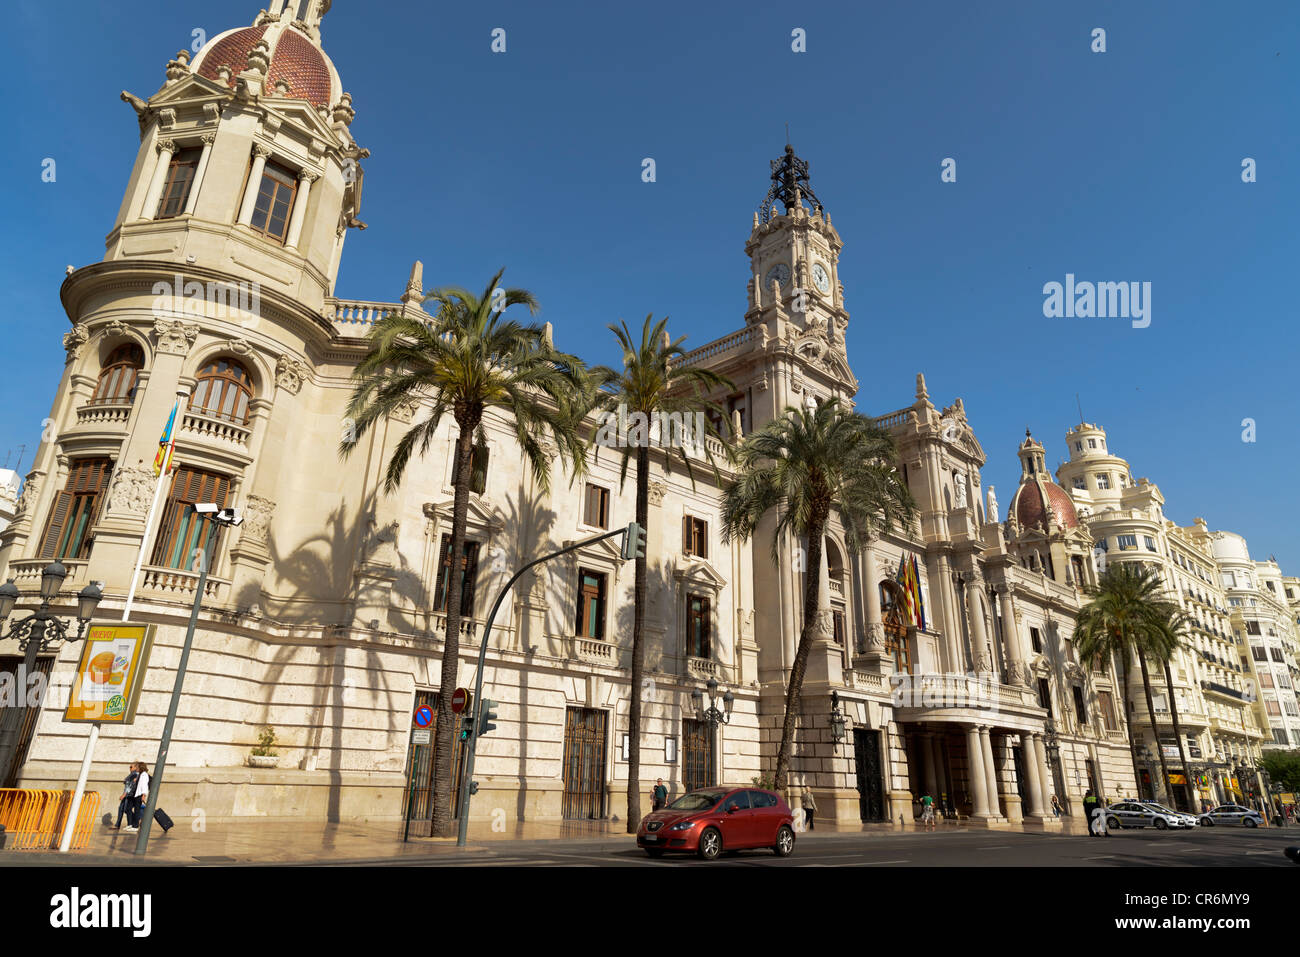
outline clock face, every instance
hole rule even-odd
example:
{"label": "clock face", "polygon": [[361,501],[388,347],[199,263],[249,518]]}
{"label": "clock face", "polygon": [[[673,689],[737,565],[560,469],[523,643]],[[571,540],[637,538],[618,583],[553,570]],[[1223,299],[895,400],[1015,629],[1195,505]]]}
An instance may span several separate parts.
{"label": "clock face", "polygon": [[816,263],[813,267],[812,272],[813,280],[817,289],[824,294],[828,293],[830,289],[830,281],[828,272],[820,263]]}
{"label": "clock face", "polygon": [[771,268],[767,273],[765,282],[769,284],[774,281],[783,286],[788,283],[791,275],[790,267],[783,263],[779,263]]}

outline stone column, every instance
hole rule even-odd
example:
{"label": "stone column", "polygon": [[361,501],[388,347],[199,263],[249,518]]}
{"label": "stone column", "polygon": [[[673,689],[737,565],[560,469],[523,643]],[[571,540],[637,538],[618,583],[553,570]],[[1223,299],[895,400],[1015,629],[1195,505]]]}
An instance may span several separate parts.
{"label": "stone column", "polygon": [[935,784],[938,792],[934,796],[937,802],[941,794],[946,793],[951,797],[953,793],[950,776],[943,759],[942,742],[942,735],[936,734],[930,736],[928,744],[931,750],[933,763],[936,770]]}
{"label": "stone column", "polygon": [[999,777],[997,765],[994,759],[991,741],[991,729],[983,725],[979,730],[986,772],[985,773],[987,783],[990,812],[993,816],[1001,816],[1001,809],[999,791]]}
{"label": "stone column", "polygon": [[260,144],[254,144],[252,149],[254,158],[237,220],[239,224],[250,225],[267,159],[270,155],[270,150]]}
{"label": "stone column", "polygon": [[[980,600],[981,582],[977,579],[966,584],[967,609],[971,625],[971,660],[977,672],[981,670],[980,664],[985,661],[989,653],[989,642]],[[988,662],[991,671],[993,663]]]}
{"label": "stone column", "polygon": [[306,170],[301,170],[298,175],[299,186],[291,214],[286,244],[286,248],[297,248],[300,239],[312,182],[319,177],[316,173]]}
{"label": "stone column", "polygon": [[175,152],[175,143],[169,139],[161,139],[156,144],[158,157],[139,217],[144,220],[151,220],[156,218],[161,197],[169,171],[171,161]]}
{"label": "stone column", "polygon": [[934,735],[927,733],[921,733],[919,737],[922,754],[924,770],[924,788],[932,789],[932,795],[937,801],[939,792],[938,782],[933,750]]}
{"label": "stone column", "polygon": [[194,213],[197,203],[198,195],[207,169],[216,135],[215,133],[207,133],[202,136],[203,147],[193,181],[190,186],[189,192],[183,214],[190,215]]}
{"label": "stone column", "polygon": [[1015,616],[1012,589],[1009,585],[1002,585],[999,590],[1002,612],[1004,646],[1010,662],[1010,678],[1013,685],[1028,685],[1029,673],[1026,664],[1025,650]]}
{"label": "stone column", "polygon": [[1035,736],[1028,733],[1021,733],[1021,743],[1022,763],[1026,775],[1025,788],[1029,805],[1027,815],[1041,818],[1046,816],[1047,809],[1043,806],[1043,790],[1039,773],[1038,755],[1034,740]]}
{"label": "stone column", "polygon": [[973,724],[966,727],[968,755],[968,770],[974,817],[987,818],[991,815],[988,803],[988,784],[985,772],[985,763],[980,729]]}
{"label": "stone column", "polygon": [[[1040,801],[1044,807],[1050,807],[1050,796],[1054,791],[1054,780],[1046,759],[1045,743],[1040,735],[1034,734],[1032,738],[1039,770],[1041,788],[1040,793]],[[1067,800],[1067,795],[1057,795],[1064,805]]]}
{"label": "stone column", "polygon": [[884,646],[884,636],[879,592],[878,573],[873,538],[868,537],[859,558],[861,573],[861,588],[866,630],[865,638],[868,652],[882,653]]}

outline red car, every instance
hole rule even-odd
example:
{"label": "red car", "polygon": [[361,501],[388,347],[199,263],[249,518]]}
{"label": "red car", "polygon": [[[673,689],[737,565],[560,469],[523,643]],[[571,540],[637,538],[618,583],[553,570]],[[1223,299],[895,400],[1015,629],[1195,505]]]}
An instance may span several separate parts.
{"label": "red car", "polygon": [[779,795],[771,791],[749,788],[714,787],[690,791],[663,810],[653,812],[643,819],[637,832],[637,843],[649,856],[658,858],[668,851],[694,852],[707,861],[714,859],[722,852],[750,848],[771,848],[779,857],[791,854],[795,843],[792,811]]}

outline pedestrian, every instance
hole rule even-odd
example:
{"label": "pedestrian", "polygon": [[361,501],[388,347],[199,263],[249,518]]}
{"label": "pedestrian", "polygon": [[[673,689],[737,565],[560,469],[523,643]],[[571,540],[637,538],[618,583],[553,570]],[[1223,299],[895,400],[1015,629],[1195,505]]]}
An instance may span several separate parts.
{"label": "pedestrian", "polygon": [[652,793],[652,802],[653,810],[656,811],[663,809],[667,803],[667,790],[662,778],[658,778]]}
{"label": "pedestrian", "polygon": [[922,823],[926,825],[927,830],[933,831],[936,825],[935,816],[934,799],[927,791],[921,798],[922,811],[921,818]]}
{"label": "pedestrian", "polygon": [[1050,800],[1051,808],[1054,814],[1055,818],[1059,819],[1062,813],[1063,809],[1056,794],[1052,793]]}
{"label": "pedestrian", "polygon": [[1090,788],[1086,793],[1083,802],[1085,813],[1085,819],[1088,823],[1088,830],[1089,836],[1105,836],[1105,824],[1100,801]]}
{"label": "pedestrian", "polygon": [[128,825],[134,824],[134,795],[139,772],[137,762],[132,762],[129,766],[128,773],[124,781],[124,788],[119,800],[118,812],[115,829],[121,829],[122,820],[125,815]]}
{"label": "pedestrian", "polygon": [[803,794],[803,804],[806,816],[805,821],[806,827],[809,831],[813,830],[814,824],[814,815],[817,809],[816,805],[812,792],[810,788],[805,787]]}
{"label": "pedestrian", "polygon": [[138,830],[142,820],[144,808],[148,799],[150,784],[150,777],[144,762],[137,762],[136,766],[138,771],[134,800],[134,820],[130,830]]}

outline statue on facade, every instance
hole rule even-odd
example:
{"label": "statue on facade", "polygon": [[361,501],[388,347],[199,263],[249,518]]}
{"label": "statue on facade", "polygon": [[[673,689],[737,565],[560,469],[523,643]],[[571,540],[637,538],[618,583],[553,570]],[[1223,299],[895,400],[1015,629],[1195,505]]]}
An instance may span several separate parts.
{"label": "statue on facade", "polygon": [[994,485],[989,485],[987,493],[987,521],[995,523],[1000,521],[998,513],[998,503],[995,494]]}
{"label": "statue on facade", "polygon": [[954,472],[953,479],[953,484],[955,503],[955,507],[963,509],[967,507],[967,494],[964,476],[958,472]]}

